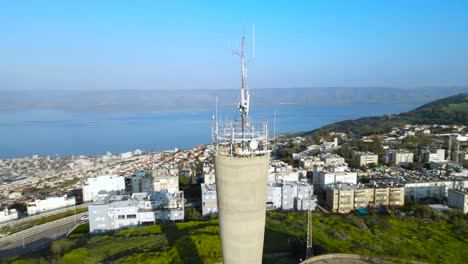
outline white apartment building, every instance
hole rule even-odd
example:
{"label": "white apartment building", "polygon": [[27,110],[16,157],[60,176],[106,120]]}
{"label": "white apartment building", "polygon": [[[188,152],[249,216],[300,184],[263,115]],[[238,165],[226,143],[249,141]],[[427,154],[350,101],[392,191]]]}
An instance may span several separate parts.
{"label": "white apartment building", "polygon": [[83,201],[86,202],[94,201],[100,194],[115,195],[121,195],[125,193],[125,182],[124,177],[120,176],[110,175],[105,175],[92,178],[88,178],[83,185]]}
{"label": "white apartment building", "polygon": [[0,223],[3,223],[18,219],[18,214],[16,210],[17,209],[10,209],[6,208],[2,211],[0,211]]}
{"label": "white apartment building", "polygon": [[378,155],[375,154],[371,152],[367,152],[353,151],[352,154],[352,164],[355,166],[360,167],[367,166],[371,164],[378,164]]}
{"label": "white apartment building", "polygon": [[343,164],[345,163],[345,159],[342,157],[336,154],[327,153],[323,153],[320,155],[320,159],[326,164],[324,165],[329,165],[335,163]]}
{"label": "white apartment building", "polygon": [[311,156],[308,156],[304,157],[300,157],[299,160],[299,165],[306,170],[311,171],[314,167],[315,166],[324,166],[325,164],[326,163],[319,158],[320,157]]}
{"label": "white apartment building", "polygon": [[307,172],[306,170],[296,169],[291,169],[285,172],[277,172],[269,173],[268,176],[268,182],[285,181],[297,182],[298,181],[307,177]]}
{"label": "white apartment building", "polygon": [[268,177],[268,182],[285,181],[299,181],[302,179],[306,178],[308,172],[304,169],[292,168],[292,166],[287,164],[286,163],[282,161],[272,160],[271,162],[270,160],[270,165]]}
{"label": "white apartment building", "polygon": [[385,154],[384,158],[386,163],[388,164],[395,165],[407,165],[413,162],[414,155],[413,153],[406,150],[388,150]]}
{"label": "white apartment building", "polygon": [[427,163],[434,162],[438,162],[445,161],[445,150],[443,149],[438,149],[434,152],[432,152],[428,150],[424,150],[422,153],[423,159],[423,161]]}
{"label": "white apartment building", "polygon": [[319,187],[325,190],[327,185],[340,183],[355,184],[357,183],[357,174],[358,173],[349,171],[339,172],[333,172],[320,171],[318,174]]}
{"label": "white apartment building", "polygon": [[[270,201],[275,209],[280,209],[284,211],[294,210],[298,210],[300,211],[309,209],[309,207],[313,210],[315,210],[316,203],[316,199],[312,197],[313,193],[313,188],[311,184],[302,180],[301,182],[277,182],[273,185],[269,185],[267,189],[267,205]],[[281,187],[281,203],[279,207],[276,203],[275,205],[274,193],[270,194],[270,190],[274,191],[276,185]]]}
{"label": "white apartment building", "polygon": [[218,213],[217,202],[216,184],[209,184],[203,183],[205,184],[201,184],[201,190],[202,210],[202,215],[204,216]]}
{"label": "white apartment building", "polygon": [[203,175],[204,183],[207,184],[215,184],[216,180],[215,179],[215,173],[213,172],[207,172],[209,173],[204,173]]}
{"label": "white apartment building", "polygon": [[418,201],[422,199],[435,198],[442,199],[448,197],[448,191],[455,188],[468,188],[468,180],[464,180],[444,180],[422,181],[408,182],[404,184],[405,188],[405,192],[408,197],[412,200]]}
{"label": "white apartment building", "polygon": [[322,166],[314,166],[312,173],[312,183],[316,188],[320,186],[320,172],[349,172],[350,170],[346,163],[333,163],[328,165]]}
{"label": "white apartment building", "polygon": [[75,205],[76,204],[75,197],[69,197],[65,196],[59,197],[46,197],[48,198],[42,200],[38,199],[34,199],[36,201],[27,203],[27,211],[28,215],[32,215],[57,209]]}
{"label": "white apartment building", "polygon": [[177,176],[163,175],[153,175],[153,190],[154,192],[158,192],[166,190],[169,193],[173,194],[178,192],[179,190],[179,177]]}
{"label": "white apartment building", "polygon": [[135,175],[132,175],[131,181],[132,193],[150,192],[153,191],[153,178],[151,174],[145,171],[138,170]]}
{"label": "white apartment building", "polygon": [[108,196],[104,195],[100,196],[93,204],[88,207],[90,231],[90,233],[96,233],[105,232],[113,230],[118,230],[127,227],[135,227],[143,225],[149,225],[154,224],[158,221],[175,221],[184,219],[184,202],[183,191],[173,194],[163,191],[164,192],[142,193],[135,193],[131,196],[125,195]]}

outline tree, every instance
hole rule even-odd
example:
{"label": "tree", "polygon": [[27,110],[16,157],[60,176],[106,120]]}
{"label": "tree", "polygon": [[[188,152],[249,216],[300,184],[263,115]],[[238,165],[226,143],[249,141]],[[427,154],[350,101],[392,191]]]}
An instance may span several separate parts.
{"label": "tree", "polygon": [[188,185],[190,182],[190,178],[188,177],[183,176],[179,176],[179,184],[182,185]]}

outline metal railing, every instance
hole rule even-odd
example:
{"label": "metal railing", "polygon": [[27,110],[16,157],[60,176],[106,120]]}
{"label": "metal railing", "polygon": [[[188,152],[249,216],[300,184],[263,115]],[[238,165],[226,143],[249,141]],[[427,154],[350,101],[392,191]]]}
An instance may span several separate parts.
{"label": "metal railing", "polygon": [[268,121],[248,121],[244,123],[239,121],[234,121],[221,124],[216,124],[214,128],[213,135],[214,142],[216,146],[216,151],[218,155],[232,157],[236,156],[238,157],[261,156],[269,153],[268,129]]}

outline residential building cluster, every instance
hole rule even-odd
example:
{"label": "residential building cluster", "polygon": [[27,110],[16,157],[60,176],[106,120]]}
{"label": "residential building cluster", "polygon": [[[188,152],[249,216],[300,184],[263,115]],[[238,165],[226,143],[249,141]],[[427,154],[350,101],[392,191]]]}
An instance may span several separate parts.
{"label": "residential building cluster", "polygon": [[[315,210],[317,203],[317,198],[313,194],[313,188],[311,184],[305,180],[306,181],[277,181],[268,183],[266,196],[267,210],[276,210],[289,211],[293,210],[300,211]],[[218,210],[217,203],[217,195],[216,184],[207,184],[201,183],[202,216],[205,216],[213,214],[217,214]]]}
{"label": "residential building cluster", "polygon": [[[128,227],[133,227],[154,224],[158,222],[176,221],[180,221],[184,219],[184,210],[185,200],[183,191],[179,191],[179,176],[171,175],[170,170],[160,169],[150,171],[139,170],[131,177],[131,185],[132,195],[126,195],[125,190],[120,189],[124,184],[124,179],[120,176],[101,176],[86,182],[87,189],[93,190],[93,202],[88,209],[89,213],[90,233],[106,232],[110,230],[116,230]],[[108,182],[109,184],[102,184]]]}
{"label": "residential building cluster", "polygon": [[[318,200],[313,194],[313,189],[312,184],[307,181],[307,170],[295,168],[282,161],[276,160],[271,160],[269,169],[266,201],[268,210],[281,210],[285,211],[294,210],[302,211],[310,209],[314,211]],[[206,166],[204,178],[206,182],[201,184],[201,199],[202,215],[205,216],[213,214],[217,214],[218,210],[217,205],[217,193],[215,179],[210,176],[214,174],[214,170],[211,166]]]}
{"label": "residential building cluster", "polygon": [[[40,157],[36,155],[30,158],[20,158],[8,160],[0,160],[0,181],[4,181],[0,186],[0,205],[10,206],[16,203],[22,203],[30,207],[28,211],[32,214],[58,209],[72,205],[73,196],[76,196],[75,203],[92,202],[101,194],[106,194],[110,196],[117,196],[125,194],[125,178],[131,178],[135,171],[145,169],[156,176],[158,171],[170,174],[173,178],[156,180],[146,189],[140,191],[157,191],[167,184],[177,184],[174,188],[178,190],[178,176],[183,175],[191,177],[193,167],[199,162],[207,162],[211,152],[210,146],[199,146],[191,149],[180,151],[176,149],[174,150],[155,153],[144,153],[140,150],[118,154],[107,153],[100,156]],[[36,189],[49,189],[49,197],[37,195]],[[68,195],[68,199],[62,201],[56,197],[62,197]]]}

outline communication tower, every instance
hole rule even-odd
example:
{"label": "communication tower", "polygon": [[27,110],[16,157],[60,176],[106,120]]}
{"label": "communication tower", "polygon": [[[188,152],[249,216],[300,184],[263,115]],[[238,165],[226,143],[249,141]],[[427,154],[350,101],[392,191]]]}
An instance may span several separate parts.
{"label": "communication tower", "polygon": [[220,124],[216,115],[213,132],[213,137],[216,151],[214,160],[217,194],[220,233],[224,264],[262,263],[266,208],[266,193],[270,153],[268,133],[269,129],[268,121],[253,121],[249,119],[250,95],[246,82],[245,39],[244,30],[241,41],[241,50],[235,53],[241,57],[241,83],[239,108],[241,120],[227,121]]}

